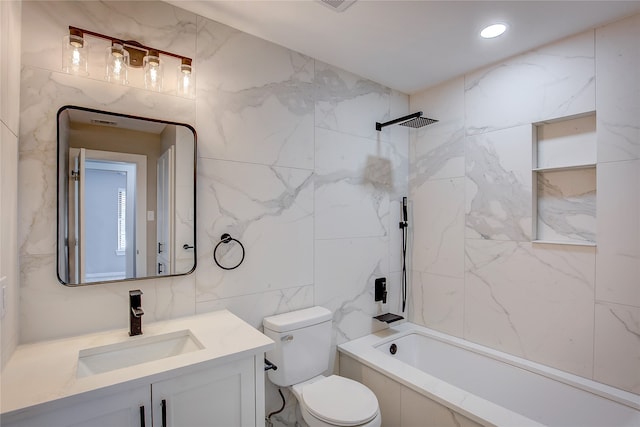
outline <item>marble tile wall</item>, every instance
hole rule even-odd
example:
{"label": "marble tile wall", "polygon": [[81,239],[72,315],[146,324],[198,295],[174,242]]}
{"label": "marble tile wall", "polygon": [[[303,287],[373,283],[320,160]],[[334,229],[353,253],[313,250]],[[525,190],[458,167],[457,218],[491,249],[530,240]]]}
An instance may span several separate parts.
{"label": "marble tile wall", "polygon": [[[18,238],[21,274],[20,341],[29,342],[127,326],[128,282],[68,289],[57,282],[55,271],[56,112],[61,105],[70,104],[188,123],[198,131],[197,241],[199,258],[196,273],[187,276],[138,281],[133,284],[144,292],[145,322],[227,308],[259,329],[264,316],[322,304],[334,312],[334,343],[340,343],[383,328],[370,316],[399,309],[401,270],[400,200],[408,191],[409,134],[406,129],[389,128],[376,133],[374,123],[408,113],[408,96],[316,60],[161,2],[144,2],[148,18],[137,19],[140,2],[29,2],[23,4],[23,25],[19,162],[19,207]],[[191,99],[174,96],[170,88],[164,93],[147,92],[135,79],[125,88],[105,82],[100,69],[92,68],[87,78],[60,73],[60,43],[68,24],[133,39],[195,57],[196,97]],[[215,265],[211,252],[224,232],[242,241],[247,252],[241,268],[225,272]],[[373,280],[381,276],[388,276],[389,302],[385,305],[373,301]],[[295,405],[288,405],[287,411],[278,415],[276,424],[293,425],[296,421]],[[280,408],[280,399],[274,386],[267,386],[267,412]]]}
{"label": "marble tile wall", "polygon": [[640,75],[640,14],[596,30],[597,120],[597,150],[598,154],[597,175],[597,229],[596,286],[594,377],[598,380],[640,394],[640,323]]}
{"label": "marble tile wall", "polygon": [[[640,151],[640,49],[640,14],[612,24],[568,38],[449,81],[410,97],[410,110],[419,110],[442,121],[412,135],[410,142],[410,190],[414,217],[411,298],[411,317],[414,322],[510,353],[640,394],[640,328]],[[541,244],[532,244],[532,123],[596,111],[597,120],[597,171],[586,171],[591,184],[583,189],[584,179],[561,186],[542,186],[544,217],[551,224],[547,232],[597,242],[597,247]],[[562,208],[574,214],[555,217],[557,189],[578,195]]]}
{"label": "marble tile wall", "polygon": [[3,367],[17,345],[19,337],[19,276],[16,227],[18,211],[17,200],[18,173],[17,168],[20,101],[19,97],[20,69],[21,2],[0,2],[0,23],[2,30],[0,37],[0,93],[2,94],[0,102],[0,246],[0,284],[4,292],[4,313],[0,322],[0,369]]}

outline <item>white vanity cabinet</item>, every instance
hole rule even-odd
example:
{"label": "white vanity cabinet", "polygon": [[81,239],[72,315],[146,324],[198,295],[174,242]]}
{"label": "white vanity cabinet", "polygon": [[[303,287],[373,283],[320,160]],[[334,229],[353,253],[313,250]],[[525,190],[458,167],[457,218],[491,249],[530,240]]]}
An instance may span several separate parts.
{"label": "white vanity cabinet", "polygon": [[[151,388],[153,421],[153,427],[167,427],[214,426],[218,427],[237,426],[257,426],[258,421],[264,422],[263,410],[259,421],[256,417],[256,402],[258,398],[264,399],[264,388],[258,397],[257,391],[253,360],[242,360],[214,368],[172,378],[152,384]],[[264,375],[260,376],[264,382]]]}
{"label": "white vanity cabinet", "polygon": [[[273,347],[273,341],[228,311],[222,311],[147,325],[144,336],[128,337],[120,330],[21,346],[15,352],[2,373],[2,390],[0,424],[4,427],[233,427],[264,426],[265,404],[264,354]],[[190,336],[200,347],[172,356],[158,356],[148,362],[138,363],[128,362],[129,351],[142,347],[144,352],[153,351],[157,342],[177,342],[174,337]],[[86,358],[97,354],[102,358],[89,366]],[[112,362],[123,363],[125,367],[113,368]]]}
{"label": "white vanity cabinet", "polygon": [[[107,394],[99,393],[88,393],[75,399],[76,403],[67,404],[61,403],[57,405],[53,401],[50,407],[33,408],[28,415],[16,417],[15,421],[2,422],[2,427],[210,427],[241,427],[256,426],[264,421],[264,375],[256,376],[256,365],[255,358],[248,358],[213,367],[200,369],[184,374],[179,374],[148,384],[127,389],[125,384],[121,385],[122,390]],[[261,406],[261,412],[257,411],[257,406]]]}
{"label": "white vanity cabinet", "polygon": [[[8,418],[2,417],[2,427],[60,427],[64,426],[83,427],[111,427],[120,426],[124,427],[141,425],[140,408],[150,408],[150,390],[148,386],[140,386],[104,396],[102,393],[88,393],[87,400],[74,403],[64,402],[55,402],[31,408],[19,414],[13,414]],[[146,426],[152,426],[150,414],[145,420]]]}

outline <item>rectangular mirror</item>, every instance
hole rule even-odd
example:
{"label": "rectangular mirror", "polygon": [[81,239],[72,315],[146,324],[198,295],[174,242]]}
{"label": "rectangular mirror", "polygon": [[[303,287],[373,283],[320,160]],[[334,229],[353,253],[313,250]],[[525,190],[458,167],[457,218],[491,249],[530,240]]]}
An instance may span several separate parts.
{"label": "rectangular mirror", "polygon": [[65,106],[58,111],[57,242],[57,267],[58,279],[62,284],[72,286],[188,274],[196,269],[195,220],[196,134],[190,125],[95,110],[74,106]]}

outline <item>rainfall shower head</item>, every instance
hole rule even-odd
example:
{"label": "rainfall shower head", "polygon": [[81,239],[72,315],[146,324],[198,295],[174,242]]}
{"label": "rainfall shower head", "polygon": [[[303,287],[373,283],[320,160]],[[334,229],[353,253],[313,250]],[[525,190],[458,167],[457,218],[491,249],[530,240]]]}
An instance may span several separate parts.
{"label": "rainfall shower head", "polygon": [[438,120],[425,117],[422,117],[423,113],[421,111],[383,123],[376,122],[376,130],[381,131],[383,127],[391,125],[396,124],[403,126],[415,128],[419,128],[425,126],[438,122]]}

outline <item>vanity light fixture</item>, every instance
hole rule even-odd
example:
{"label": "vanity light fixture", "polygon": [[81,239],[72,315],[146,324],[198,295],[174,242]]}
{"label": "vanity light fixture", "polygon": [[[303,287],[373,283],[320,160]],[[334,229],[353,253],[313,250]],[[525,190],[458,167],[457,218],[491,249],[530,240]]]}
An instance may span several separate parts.
{"label": "vanity light fixture", "polygon": [[171,56],[179,59],[181,63],[177,68],[178,77],[176,86],[178,95],[189,97],[193,96],[194,76],[191,58],[186,57],[158,49],[146,46],[134,40],[123,40],[88,30],[69,26],[69,35],[63,37],[63,71],[74,75],[88,75],[88,45],[85,37],[89,36],[111,41],[111,46],[106,50],[105,61],[105,79],[119,84],[128,84],[128,77],[129,69],[144,68],[144,82],[147,89],[159,91],[163,90],[164,66],[161,55]]}
{"label": "vanity light fixture", "polygon": [[488,39],[497,37],[501,35],[506,31],[507,27],[504,23],[496,23],[486,27],[479,33],[482,38]]}

